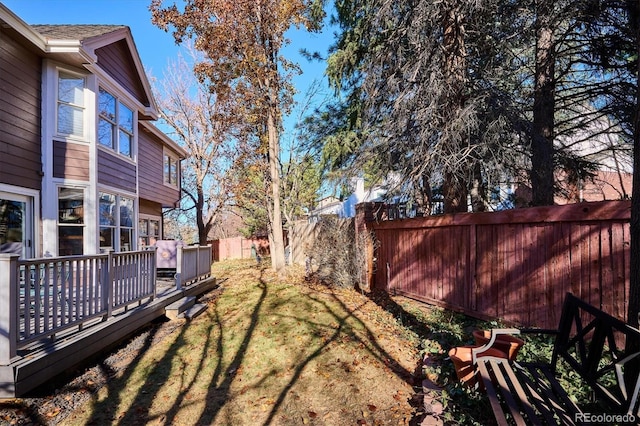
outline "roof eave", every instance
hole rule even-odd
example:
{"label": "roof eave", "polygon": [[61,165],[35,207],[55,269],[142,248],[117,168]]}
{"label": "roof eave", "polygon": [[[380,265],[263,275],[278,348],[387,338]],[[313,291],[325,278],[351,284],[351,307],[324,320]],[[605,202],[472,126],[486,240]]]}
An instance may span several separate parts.
{"label": "roof eave", "polygon": [[150,132],[160,139],[162,142],[173,150],[183,159],[188,156],[188,152],[167,135],[150,122],[143,121],[139,122]]}
{"label": "roof eave", "polygon": [[8,26],[18,33],[36,47],[45,53],[46,50],[46,42],[44,37],[37,32],[30,26],[5,6],[4,4],[0,3],[0,20],[8,24]]}
{"label": "roof eave", "polygon": [[89,38],[84,41],[83,46],[88,51],[95,57],[95,50],[99,48],[117,41],[124,38],[131,53],[138,74],[143,86],[146,95],[149,100],[150,104],[145,114],[156,119],[159,117],[158,108],[147,76],[138,51],[132,36],[130,29],[127,27],[120,30],[112,32],[106,35]]}

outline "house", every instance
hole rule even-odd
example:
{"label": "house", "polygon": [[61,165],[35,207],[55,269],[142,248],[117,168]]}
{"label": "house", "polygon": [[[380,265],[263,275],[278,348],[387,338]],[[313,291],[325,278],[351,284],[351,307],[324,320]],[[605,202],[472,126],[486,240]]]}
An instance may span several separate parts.
{"label": "house", "polygon": [[107,249],[126,251],[138,249],[162,237],[162,209],[176,206],[180,197],[180,161],[187,153],[153,124],[160,115],[129,28],[121,25],[29,25],[0,3],[0,252],[18,252],[24,258],[95,254]]}
{"label": "house", "polygon": [[163,237],[162,209],[176,206],[180,198],[180,161],[188,154],[153,124],[159,113],[128,26],[113,25],[28,25],[0,2],[0,331],[0,399],[18,397],[103,351],[160,316],[196,315],[207,306],[195,304],[195,298],[217,286],[211,274],[211,246],[179,247],[173,280],[157,280],[157,250],[140,250]]}
{"label": "house", "polygon": [[375,186],[365,190],[365,185],[364,178],[359,177],[353,179],[352,183],[354,188],[354,192],[342,201],[332,196],[326,197],[318,201],[316,206],[309,214],[309,219],[316,222],[319,217],[330,215],[345,218],[355,217],[355,206],[360,203],[366,202],[381,201],[386,192],[383,186]]}

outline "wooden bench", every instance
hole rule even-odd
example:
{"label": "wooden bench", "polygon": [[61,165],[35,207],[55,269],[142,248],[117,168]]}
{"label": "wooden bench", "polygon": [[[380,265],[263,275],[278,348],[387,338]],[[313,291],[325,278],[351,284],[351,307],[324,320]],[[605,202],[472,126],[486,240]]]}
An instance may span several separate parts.
{"label": "wooden bench", "polygon": [[[520,333],[517,329],[494,329],[489,343],[473,350],[473,359],[494,413],[498,425],[528,425],[621,424],[638,424],[640,420],[639,394],[640,382],[637,375],[629,379],[624,373],[625,367],[630,369],[632,364],[640,361],[640,352],[624,353],[625,341],[631,338],[640,348],[640,331],[588,304],[568,293],[565,299],[558,330],[539,330],[535,332],[554,333],[555,341],[550,363],[527,363],[492,357],[477,357],[491,346],[498,335],[506,333]],[[557,378],[558,364],[561,360],[587,384],[594,401],[579,401],[579,406],[571,399]]]}

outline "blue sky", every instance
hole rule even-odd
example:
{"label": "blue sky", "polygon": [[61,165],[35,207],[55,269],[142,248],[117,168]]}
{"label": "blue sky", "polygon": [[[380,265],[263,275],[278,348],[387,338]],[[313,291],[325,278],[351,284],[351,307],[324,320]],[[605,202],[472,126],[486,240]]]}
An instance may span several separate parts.
{"label": "blue sky", "polygon": [[[180,48],[175,44],[172,36],[151,24],[151,15],[148,9],[151,0],[0,0],[7,7],[28,24],[109,24],[126,25],[130,27],[138,52],[145,67],[149,73],[157,78],[161,78],[171,58],[175,57]],[[295,78],[294,82],[299,93],[298,99],[302,99],[312,81],[323,79],[324,64],[309,62],[297,54],[302,47],[325,55],[332,40],[329,30],[322,34],[310,34],[304,31],[294,31],[289,33],[292,43],[283,51],[284,55],[298,63],[303,69],[303,75]]]}

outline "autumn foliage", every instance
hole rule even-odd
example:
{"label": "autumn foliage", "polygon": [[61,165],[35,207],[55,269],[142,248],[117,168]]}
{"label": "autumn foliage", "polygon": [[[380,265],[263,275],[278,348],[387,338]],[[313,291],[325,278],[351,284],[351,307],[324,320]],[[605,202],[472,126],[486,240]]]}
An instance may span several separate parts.
{"label": "autumn foliage", "polygon": [[209,83],[211,91],[221,98],[230,98],[240,106],[239,110],[247,125],[245,137],[255,141],[254,150],[264,151],[263,143],[268,146],[264,160],[269,165],[269,191],[263,195],[267,199],[272,266],[278,271],[284,267],[284,248],[280,199],[280,147],[279,136],[282,125],[282,115],[292,104],[294,89],[291,83],[291,74],[299,71],[298,66],[281,55],[281,48],[290,42],[285,34],[290,28],[303,26],[310,30],[317,30],[323,16],[323,2],[319,0],[243,0],[235,1],[213,0],[186,0],[183,9],[174,4],[163,7],[163,0],[153,0],[150,7],[153,23],[162,29],[172,32],[177,43],[193,39],[195,48],[205,53],[205,59],[195,65],[194,70],[199,79]]}

